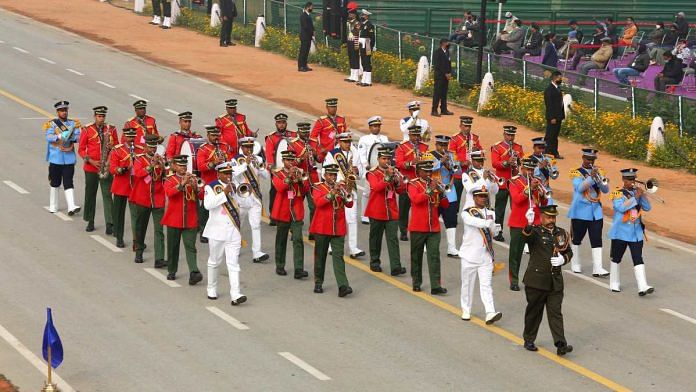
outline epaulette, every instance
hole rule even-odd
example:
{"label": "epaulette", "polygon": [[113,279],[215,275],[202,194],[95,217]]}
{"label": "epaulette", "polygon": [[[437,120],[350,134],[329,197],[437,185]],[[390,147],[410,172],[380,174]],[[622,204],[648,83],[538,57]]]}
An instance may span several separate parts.
{"label": "epaulette", "polygon": [[73,120],[74,122],[74,126],[77,128],[81,127],[81,123],[80,123],[79,119],[75,119]]}
{"label": "epaulette", "polygon": [[136,116],[131,117],[129,120],[126,121],[130,122],[136,119]]}
{"label": "epaulette", "polygon": [[293,143],[294,143],[301,140],[299,137],[296,137],[288,139],[288,144]]}
{"label": "epaulette", "polygon": [[221,119],[227,116],[227,113],[224,113],[220,115],[217,117]]}
{"label": "epaulette", "polygon": [[142,157],[148,155],[144,153],[140,154],[136,154],[135,157],[137,158]]}
{"label": "epaulette", "polygon": [[584,177],[580,171],[576,169],[571,169],[569,173],[570,178],[573,179],[579,177]]}
{"label": "epaulette", "polygon": [[119,148],[125,145],[123,144],[119,144],[112,147],[114,149]]}
{"label": "epaulette", "polygon": [[372,172],[379,169],[379,166],[376,166],[372,168],[367,172]]}
{"label": "epaulette", "polygon": [[282,168],[272,169],[272,173],[276,173],[276,174],[283,171],[283,168],[281,167]]}
{"label": "epaulette", "polygon": [[511,181],[515,180],[521,177],[518,175],[515,176],[511,177],[510,180]]}
{"label": "epaulette", "polygon": [[402,145],[408,143],[410,143],[410,140],[407,140],[403,141],[400,143],[398,144]]}
{"label": "epaulette", "polygon": [[326,115],[321,116],[318,118],[321,120],[326,119],[329,117]]}
{"label": "epaulette", "polygon": [[50,128],[53,123],[53,121],[47,121],[47,122],[43,124],[43,130],[45,131]]}
{"label": "epaulette", "polygon": [[611,193],[610,198],[612,200],[622,198],[624,195],[621,189],[621,188],[618,187]]}

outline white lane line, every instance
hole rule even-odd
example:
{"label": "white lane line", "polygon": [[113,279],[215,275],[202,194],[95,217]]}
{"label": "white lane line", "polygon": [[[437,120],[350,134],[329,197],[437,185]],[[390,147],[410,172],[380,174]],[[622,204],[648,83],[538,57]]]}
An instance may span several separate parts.
{"label": "white lane line", "polygon": [[112,85],[107,83],[100,80],[97,80],[96,83],[100,84],[106,87],[114,89],[115,87],[116,89],[116,87]]}
{"label": "white lane line", "polygon": [[216,307],[212,306],[208,306],[206,309],[237,329],[240,330],[249,330],[250,328],[235,318],[229,315],[223,311]]}
{"label": "white lane line", "polygon": [[319,380],[324,381],[332,380],[326,375],[304,361],[296,356],[289,352],[278,352],[279,355],[285,358],[294,364],[307,372]]}
{"label": "white lane line", "polygon": [[117,253],[122,253],[123,249],[117,247],[113,244],[104,238],[99,235],[90,235],[91,238],[103,245],[110,250]]}
{"label": "white lane line", "polygon": [[673,242],[664,240],[660,238],[653,238],[653,240],[674,248],[684,251],[689,253],[696,254],[696,250],[691,249],[674,243]]}
{"label": "white lane line", "polygon": [[[52,214],[56,216],[59,218],[64,221],[73,221],[73,218],[64,214],[63,212],[57,212]],[[44,208],[45,210],[50,212],[48,206],[44,206]]]}
{"label": "white lane line", "polygon": [[137,95],[133,94],[129,94],[129,96],[138,100],[142,100],[147,102],[150,101],[146,99]]}
{"label": "white lane line", "polygon": [[0,44],[4,44],[5,42],[6,41],[0,40]]}
{"label": "white lane line", "polygon": [[[45,373],[47,366],[42,359],[37,356],[31,351],[6,329],[0,324],[0,336],[32,365],[43,374]],[[73,388],[54,371],[52,373],[52,380],[63,392],[76,392]]]}
{"label": "white lane line", "polygon": [[682,314],[673,310],[665,308],[660,308],[660,310],[668,314],[672,315],[685,321],[689,322],[693,324],[696,324],[696,319],[690,317]]}
{"label": "white lane line", "polygon": [[195,79],[206,84],[212,84],[212,82],[208,80],[204,79],[200,77],[194,76],[194,80]]}
{"label": "white lane line", "polygon": [[506,243],[498,241],[494,241],[493,244],[496,245],[497,245],[506,249],[510,249],[510,245],[509,245]]}
{"label": "white lane line", "polygon": [[29,54],[29,51],[28,51],[24,49],[19,47],[13,46],[13,50],[14,49],[20,52],[25,54]]}
{"label": "white lane line", "polygon": [[40,60],[47,63],[52,64],[56,64],[56,62],[49,59],[43,57],[39,57]]}
{"label": "white lane line", "polygon": [[168,108],[165,108],[164,110],[175,115],[177,115],[180,113],[176,111]]}
{"label": "white lane line", "polygon": [[3,183],[16,191],[21,194],[28,194],[31,192],[29,192],[13,182],[8,180],[4,180]]}
{"label": "white lane line", "polygon": [[69,68],[66,68],[65,70],[72,73],[80,76],[84,76],[84,73],[82,73],[73,69]]}
{"label": "white lane line", "polygon": [[563,270],[563,272],[567,274],[594,284],[608,290],[610,289],[609,285],[591,277],[587,276],[577,273],[575,273],[569,270]]}
{"label": "white lane line", "polygon": [[167,286],[175,288],[177,287],[181,287],[181,285],[174,281],[171,281],[167,280],[165,276],[164,276],[155,269],[153,268],[144,268],[144,271],[148,273],[157,279],[161,281],[167,285]]}

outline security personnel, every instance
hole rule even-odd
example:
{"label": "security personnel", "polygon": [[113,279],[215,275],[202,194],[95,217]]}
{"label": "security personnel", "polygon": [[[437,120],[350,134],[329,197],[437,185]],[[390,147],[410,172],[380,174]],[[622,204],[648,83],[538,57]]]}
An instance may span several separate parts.
{"label": "security personnel", "polygon": [[303,178],[303,174],[296,166],[296,155],[291,151],[287,150],[282,153],[283,167],[272,172],[272,186],[277,190],[271,217],[277,224],[275,246],[276,275],[286,276],[285,263],[288,235],[290,231],[293,250],[294,278],[299,280],[309,275],[304,269],[304,248],[302,234],[302,229],[304,217],[304,198],[310,191],[310,185],[308,179]]}
{"label": "security personnel", "polygon": [[431,294],[438,295],[443,295],[447,293],[447,289],[441,286],[440,276],[440,255],[439,250],[441,234],[440,235],[439,208],[447,208],[449,203],[447,197],[444,197],[431,177],[433,168],[432,156],[428,154],[416,164],[418,178],[408,182],[407,191],[412,204],[412,211],[408,227],[411,237],[411,271],[413,291],[420,292],[422,280],[422,266],[424,247],[427,247],[427,254],[431,288]]}
{"label": "security personnel", "polygon": [[369,16],[373,14],[365,9],[361,9],[360,16],[361,21],[359,33],[360,56],[361,64],[363,71],[361,81],[357,85],[364,87],[368,87],[372,85],[372,80],[371,76],[372,70],[372,64],[371,60],[372,54],[375,48],[375,29],[373,24],[369,20]]}
{"label": "security personnel", "polygon": [[237,203],[239,199],[231,179],[233,167],[231,162],[224,162],[215,167],[219,177],[204,187],[204,207],[211,212],[204,229],[204,234],[209,240],[208,276],[207,293],[208,300],[217,300],[218,269],[224,259],[227,266],[230,288],[231,305],[236,306],[247,301],[247,297],[240,292],[240,272],[239,257],[242,241],[240,231],[241,220],[239,207]]}
{"label": "security personnel", "polygon": [[410,140],[410,136],[409,129],[412,126],[420,126],[422,134],[421,135],[421,139],[423,139],[424,134],[430,134],[431,132],[430,127],[428,121],[420,117],[421,103],[420,101],[411,101],[406,105],[409,112],[409,116],[405,117],[400,120],[400,129],[403,134],[403,141],[407,141]]}
{"label": "security personnel", "polygon": [[[482,149],[480,142],[479,136],[471,132],[473,121],[473,117],[469,116],[460,116],[459,132],[452,136],[449,145],[449,151],[455,154],[456,161],[461,165],[462,172],[455,175],[454,185],[457,193],[457,199],[462,200],[463,189],[462,178],[464,174],[468,171],[471,159],[471,153]],[[490,192],[491,188],[488,188],[492,198],[494,192]],[[466,204],[464,207],[468,207]]]}
{"label": "security personnel", "polygon": [[458,258],[458,250],[456,246],[456,231],[458,220],[459,203],[453,183],[454,175],[461,172],[461,170],[452,153],[448,151],[448,147],[451,137],[444,135],[437,135],[435,138],[436,149],[430,152],[435,157],[433,177],[438,179],[445,185],[449,186],[449,190],[443,194],[448,199],[449,203],[448,207],[440,210],[439,212],[442,217],[446,229],[447,249],[447,257]]}
{"label": "security personnel", "polygon": [[168,271],[167,280],[175,280],[178,268],[180,244],[183,238],[187,264],[189,269],[189,285],[194,285],[204,279],[197,266],[197,258],[196,239],[198,224],[197,210],[198,200],[204,197],[204,190],[202,184],[197,183],[197,177],[187,172],[188,155],[177,155],[172,158],[172,169],[174,173],[168,176],[164,183],[164,189],[167,200],[165,211],[161,223],[168,228],[166,235],[167,239]]}
{"label": "security personnel", "polygon": [[348,82],[357,83],[359,82],[360,63],[360,58],[359,51],[360,47],[359,42],[359,34],[361,25],[359,20],[357,18],[357,8],[349,8],[347,12],[346,31],[347,35],[346,40],[346,46],[348,61],[349,59],[350,76],[344,80]]}
{"label": "security personnel", "polygon": [[[395,163],[396,167],[404,177],[410,181],[416,178],[416,163],[420,160],[422,155],[427,152],[427,145],[421,142],[421,133],[422,129],[418,125],[414,125],[409,128],[409,140],[399,144],[395,150]],[[399,195],[399,215],[400,241],[408,241],[407,228],[411,203],[408,193],[405,192]]]}
{"label": "security personnel", "polygon": [[327,112],[327,115],[323,116],[316,120],[309,137],[318,140],[318,149],[317,153],[318,161],[322,163],[327,153],[335,147],[335,139],[337,135],[347,131],[347,127],[345,118],[337,114],[338,98],[328,98],[325,100]]}
{"label": "security personnel", "polygon": [[241,137],[255,136],[246,123],[246,115],[237,112],[238,103],[237,99],[229,99],[225,101],[226,113],[221,115],[215,119],[215,124],[221,131],[222,141],[230,146],[234,154],[238,153],[239,144],[238,142]]}
{"label": "security personnel", "polygon": [[559,173],[555,165],[555,158],[552,160],[545,154],[547,143],[543,137],[532,138],[533,149],[533,153],[528,157],[535,162],[537,166],[534,171],[534,176],[541,180],[542,184],[549,194],[549,204],[553,204],[551,181],[557,179],[559,175]]}
{"label": "security personnel", "polygon": [[171,161],[175,155],[180,155],[183,142],[192,139],[201,138],[201,136],[195,132],[191,131],[192,114],[189,110],[178,114],[180,130],[175,132],[168,137],[168,142],[166,150],[166,158]]}
{"label": "security personnel", "polygon": [[345,214],[346,208],[351,206],[353,202],[353,196],[349,189],[340,189],[337,185],[337,176],[340,170],[337,164],[324,164],[323,169],[324,182],[315,183],[312,189],[312,195],[316,209],[316,213],[310,224],[310,233],[314,234],[315,241],[314,266],[315,293],[323,293],[323,286],[327,254],[331,245],[332,253],[333,268],[338,288],[338,297],[344,297],[354,292],[349,284],[345,271],[344,252],[344,241],[346,233],[346,219]]}
{"label": "security personnel", "polygon": [[[493,169],[495,167],[497,177],[507,180],[500,188],[495,199],[495,208],[497,223],[502,225],[505,217],[505,211],[510,195],[507,181],[518,174],[520,164],[520,160],[524,155],[522,146],[514,142],[517,128],[511,125],[503,126],[503,133],[504,139],[491,147],[491,157]],[[493,240],[503,242],[504,238],[501,231]]]}
{"label": "security personnel", "polygon": [[406,273],[406,268],[401,266],[399,245],[397,236],[398,232],[399,211],[397,205],[397,195],[406,192],[406,184],[403,177],[391,164],[393,153],[390,148],[381,148],[378,153],[378,165],[367,172],[366,178],[370,188],[366,211],[366,215],[370,220],[369,242],[370,260],[370,269],[375,272],[381,272],[381,254],[383,233],[386,241],[390,264],[391,276],[397,276]]}
{"label": "security personnel", "polygon": [[[536,339],[539,326],[542,320],[544,308],[546,309],[550,329],[558,355],[562,356],[573,351],[573,347],[567,344],[564,334],[563,318],[561,309],[562,305],[564,285],[561,267],[570,261],[572,254],[569,244],[569,235],[565,230],[556,226],[557,205],[550,204],[541,207],[541,218],[535,215],[533,211],[526,211],[525,216],[527,224],[522,233],[525,242],[529,245],[530,253],[530,260],[523,279],[527,304],[525,312],[525,323],[523,335],[524,341],[524,348],[530,351],[539,351],[534,343]],[[536,219],[541,224],[533,224]]]}
{"label": "security personnel", "polygon": [[623,186],[613,191],[611,196],[613,204],[614,214],[613,223],[608,235],[611,240],[611,248],[610,289],[614,292],[621,292],[620,283],[619,265],[627,248],[629,248],[634,266],[634,273],[638,288],[639,297],[654,293],[654,287],[647,285],[645,267],[642,252],[645,236],[644,232],[645,228],[642,218],[643,213],[651,210],[651,205],[645,189],[641,186],[636,186],[637,168],[621,169]]}
{"label": "security personnel", "polygon": [[470,153],[470,165],[467,171],[462,175],[461,179],[464,192],[463,197],[463,208],[467,208],[474,205],[473,189],[485,187],[488,193],[488,200],[498,193],[499,187],[498,181],[492,174],[490,170],[483,167],[485,160],[485,155],[483,150],[477,150]]}
{"label": "security personnel", "polygon": [[[309,174],[309,178],[311,185],[320,181],[316,163],[317,161],[317,141],[310,137],[311,123],[307,122],[297,122],[297,137],[290,139],[288,143],[288,150],[294,151],[298,159],[297,166],[305,172]],[[310,223],[313,218],[315,210],[314,202],[312,197],[306,197],[307,203],[310,214]],[[313,236],[310,232],[309,239],[313,241]]]}
{"label": "security personnel", "polygon": [[153,20],[149,23],[155,25],[159,25],[163,29],[171,29],[171,0],[152,0],[153,14]]}
{"label": "security personnel", "polygon": [[[287,122],[288,116],[284,113],[279,113],[274,116],[276,130],[265,137],[265,149],[264,149],[267,167],[269,171],[282,167],[282,162],[276,163],[276,154],[279,143],[284,140],[289,144],[290,140],[296,137],[296,133],[287,129]],[[269,193],[269,211],[271,215],[271,226],[275,226],[275,222],[272,217],[273,215],[273,207],[275,203],[276,189],[271,185]]]}
{"label": "security personnel", "polygon": [[[147,112],[147,102],[143,100],[138,100],[132,104],[135,111],[135,116],[129,119],[124,125],[123,129],[130,128],[136,129],[136,133],[135,144],[140,145],[145,145],[145,135],[154,135],[159,136],[155,118],[146,114]],[[122,136],[121,143],[125,143],[125,140]],[[160,138],[161,143],[162,138]]]}
{"label": "security personnel", "polygon": [[[115,146],[112,150],[109,159],[109,164],[110,172],[113,177],[111,189],[113,196],[113,207],[114,235],[116,238],[116,246],[123,249],[125,245],[123,238],[125,225],[125,213],[128,200],[135,180],[133,166],[136,156],[143,153],[143,147],[135,145],[134,141],[136,134],[136,129],[129,128],[122,131],[125,136],[126,143]],[[133,212],[131,208],[131,217],[133,216]]]}
{"label": "security personnel", "polygon": [[[368,119],[367,124],[369,128],[369,133],[361,137],[358,142],[358,155],[360,160],[359,164],[360,170],[364,175],[371,170],[369,159],[370,151],[375,143],[389,143],[387,136],[380,134],[381,130],[382,120],[382,116],[373,116]],[[361,211],[360,215],[362,224],[370,224],[369,218],[365,214],[367,203],[368,203],[370,188],[369,186],[364,186],[362,193]]]}
{"label": "security personnel", "polygon": [[78,153],[84,160],[83,168],[85,173],[85,196],[83,218],[87,223],[85,231],[90,232],[94,231],[94,221],[96,209],[96,201],[97,191],[101,187],[102,203],[107,235],[113,235],[112,205],[113,201],[111,191],[111,186],[113,179],[109,172],[108,159],[112,147],[117,144],[118,134],[116,127],[105,122],[105,117],[108,109],[104,105],[93,108],[95,121],[81,129]]}
{"label": "security personnel", "polygon": [[582,265],[579,252],[579,247],[587,233],[588,233],[592,251],[593,277],[606,277],[610,273],[603,268],[602,255],[602,240],[603,218],[601,195],[609,192],[608,181],[603,181],[604,177],[601,169],[594,166],[597,156],[598,150],[590,148],[582,148],[582,166],[569,172],[573,187],[573,196],[568,216],[571,220],[571,248],[573,252],[573,257],[571,261],[571,270],[576,273],[582,273]]}
{"label": "security personnel", "polygon": [[133,165],[134,183],[129,198],[132,219],[131,223],[134,232],[135,262],[142,263],[148,224],[151,216],[153,221],[154,233],[155,268],[163,268],[167,266],[165,259],[165,243],[164,230],[161,222],[163,217],[165,204],[164,181],[166,174],[164,167],[164,157],[155,153],[159,142],[159,136],[154,134],[145,134],[145,153],[137,155]]}
{"label": "security personnel", "polygon": [[[220,164],[228,161],[235,155],[237,150],[233,150],[228,144],[220,141],[221,131],[216,125],[205,126],[208,140],[209,141],[199,147],[196,153],[196,169],[204,183],[207,184],[217,179],[217,174],[215,168]],[[207,239],[202,233],[208,218],[208,210],[204,208],[203,201],[200,202],[198,214],[200,239],[202,243],[206,243]]]}
{"label": "security personnel", "polygon": [[59,101],[54,106],[57,112],[57,117],[45,123],[43,127],[45,138],[47,145],[46,159],[49,163],[49,172],[50,194],[49,211],[53,213],[58,212],[58,188],[63,185],[69,216],[79,212],[81,208],[75,204],[73,178],[76,159],[74,144],[78,142],[81,130],[81,125],[79,121],[68,118],[69,101]]}

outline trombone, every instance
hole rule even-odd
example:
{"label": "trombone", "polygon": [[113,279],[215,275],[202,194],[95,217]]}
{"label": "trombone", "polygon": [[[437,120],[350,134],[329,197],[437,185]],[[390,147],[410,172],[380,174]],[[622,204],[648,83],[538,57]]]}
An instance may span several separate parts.
{"label": "trombone", "polygon": [[650,178],[644,182],[643,181],[635,180],[635,183],[642,185],[645,191],[645,194],[650,197],[661,203],[665,203],[664,199],[660,198],[660,197],[655,195],[659,188],[659,181],[655,178]]}

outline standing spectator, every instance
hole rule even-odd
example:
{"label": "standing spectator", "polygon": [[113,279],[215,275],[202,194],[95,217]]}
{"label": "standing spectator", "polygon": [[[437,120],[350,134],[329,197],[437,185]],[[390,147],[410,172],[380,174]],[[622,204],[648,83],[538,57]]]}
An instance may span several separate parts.
{"label": "standing spectator", "polygon": [[628,17],[626,26],[625,26],[621,40],[621,43],[628,46],[632,45],[633,39],[637,34],[638,30],[638,26],[636,25],[634,20],[632,17]]}
{"label": "standing spectator", "polygon": [[153,14],[153,19],[149,24],[158,25],[164,29],[169,29],[171,26],[171,0],[152,0]]}
{"label": "standing spectator", "polygon": [[525,30],[521,29],[522,21],[516,18],[513,29],[508,33],[505,32],[501,33],[500,38],[494,43],[493,48],[494,53],[499,54],[506,51],[513,51],[521,47],[525,34]]}
{"label": "standing spectator", "polygon": [[231,39],[231,35],[233,23],[233,19],[237,16],[237,12],[236,5],[234,0],[220,0],[220,6],[221,12],[222,24],[220,32],[220,47],[234,46],[236,45]]}
{"label": "standing spectator", "polygon": [[557,68],[558,66],[558,53],[555,44],[555,40],[556,34],[551,32],[546,34],[545,37],[544,52],[542,60],[542,64],[548,67]]}
{"label": "standing spectator", "polygon": [[545,137],[547,145],[547,153],[552,154],[557,159],[563,159],[558,150],[558,138],[561,128],[561,124],[565,117],[563,102],[563,95],[560,89],[562,81],[562,76],[561,72],[556,70],[551,75],[551,82],[544,91],[544,100],[546,111],[545,115],[547,122]]}
{"label": "standing spectator", "polygon": [[541,53],[543,38],[540,32],[539,33],[540,27],[535,23],[531,23],[531,29],[532,33],[527,43],[523,47],[519,48],[514,51],[514,57],[520,59],[528,52],[531,56],[539,56]]}
{"label": "standing spectator", "polygon": [[619,82],[623,85],[629,85],[628,76],[638,76],[648,68],[650,59],[647,52],[647,48],[645,44],[640,44],[636,55],[631,63],[625,68],[615,68],[613,72]]}
{"label": "standing spectator", "polygon": [[685,13],[683,12],[679,12],[678,14],[677,12],[675,23],[678,34],[678,38],[682,39],[686,39],[689,32],[689,25],[687,21],[686,22]]}
{"label": "standing spectator", "polygon": [[601,40],[602,46],[591,56],[591,60],[582,64],[580,67],[579,72],[582,76],[578,79],[577,83],[582,86],[585,82],[584,75],[587,75],[590,70],[594,69],[598,69],[600,70],[606,68],[607,64],[612,57],[613,51],[610,37],[606,37]]}
{"label": "standing spectator", "polygon": [[570,28],[569,33],[569,37],[571,32],[575,31],[575,36],[579,43],[582,43],[584,37],[584,33],[582,31],[579,27],[576,20],[571,20],[569,23]]}
{"label": "standing spectator", "polygon": [[665,30],[663,22],[657,22],[654,30],[650,32],[647,39],[643,39],[641,43],[645,43],[647,48],[649,51],[653,48],[661,45],[663,40],[665,36]]}
{"label": "standing spectator", "polygon": [[298,58],[298,72],[305,72],[313,70],[307,66],[308,59],[311,43],[314,38],[314,27],[311,15],[313,11],[313,2],[307,2],[300,16],[300,46]]}
{"label": "standing spectator", "polygon": [[663,53],[665,64],[662,72],[656,75],[654,82],[656,91],[664,92],[667,84],[679,84],[683,77],[683,68],[681,60],[676,58],[671,52],[668,51]]}
{"label": "standing spectator", "polygon": [[614,43],[618,42],[617,31],[614,21],[612,17],[607,17],[604,22],[603,24],[605,29],[606,36],[610,38],[612,43]]}
{"label": "standing spectator", "polygon": [[359,34],[360,60],[363,71],[361,81],[355,84],[364,87],[368,87],[372,85],[372,80],[371,76],[372,70],[372,64],[371,60],[372,54],[375,48],[375,29],[373,24],[369,20],[370,12],[362,8],[360,18],[361,18]]}
{"label": "standing spectator", "polygon": [[[440,117],[440,115],[453,115],[454,113],[449,111],[447,107],[447,103],[448,83],[452,76],[451,74],[452,70],[449,49],[450,41],[446,38],[442,38],[440,41],[440,48],[435,52],[433,60],[434,78],[433,101],[432,105],[431,116]],[[441,111],[438,114],[438,106],[440,106]]]}

